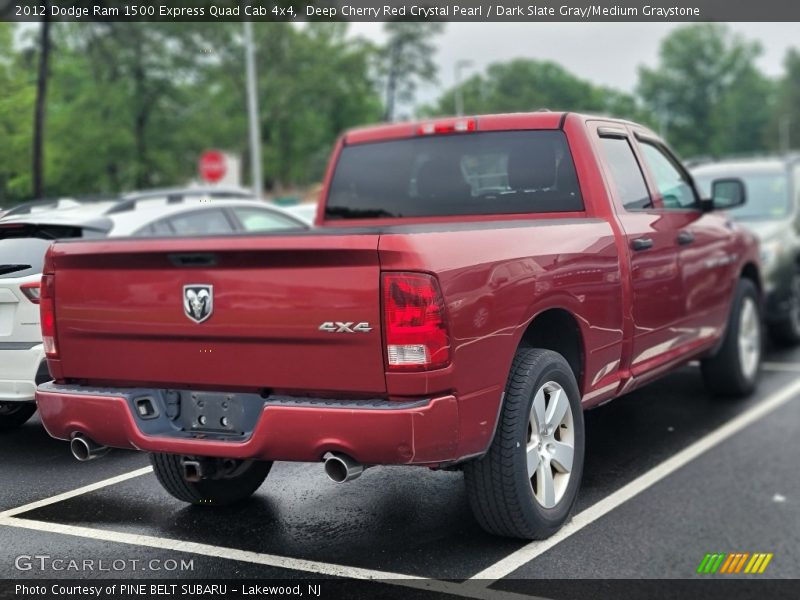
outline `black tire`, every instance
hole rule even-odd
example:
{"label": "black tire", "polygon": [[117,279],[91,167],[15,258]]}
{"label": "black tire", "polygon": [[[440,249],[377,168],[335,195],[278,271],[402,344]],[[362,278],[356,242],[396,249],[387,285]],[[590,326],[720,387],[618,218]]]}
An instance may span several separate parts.
{"label": "black tire", "polygon": [[8,430],[16,428],[24,424],[33,416],[36,411],[36,404],[33,402],[0,402],[0,430]]}
{"label": "black tire", "polygon": [[[585,450],[584,424],[579,389],[574,375],[567,361],[559,354],[548,350],[520,348],[515,356],[507,384],[499,422],[491,446],[485,455],[464,465],[464,476],[469,503],[478,522],[487,532],[501,536],[528,539],[544,539],[556,532],[566,521],[574,505],[581,480]],[[536,499],[534,487],[537,476],[529,477],[526,454],[526,447],[532,434],[529,424],[534,395],[551,382],[558,384],[567,395],[571,416],[574,447],[572,466],[563,494],[553,507],[547,508]]]}
{"label": "black tire", "polygon": [[[269,473],[273,462],[259,461],[239,461],[235,474],[217,479],[203,479],[195,482],[186,480],[182,463],[183,456],[172,454],[154,453],[149,456],[158,480],[165,490],[177,499],[191,504],[209,506],[226,506],[249,498],[261,485]],[[209,460],[220,462],[218,458]]]}
{"label": "black tire", "polygon": [[793,347],[800,344],[800,272],[793,276],[791,288],[791,294],[789,299],[790,307],[787,315],[783,318],[779,320],[771,322],[768,325],[770,336],[777,345],[785,347]]}
{"label": "black tire", "polygon": [[[747,279],[740,279],[737,284],[723,343],[715,355],[701,361],[701,369],[706,388],[713,395],[721,397],[742,397],[748,395],[754,390],[758,380],[761,362],[763,338],[760,297],[756,287],[753,282]],[[751,345],[757,352],[757,364],[755,370],[747,373],[742,364],[747,360],[743,357],[739,341],[743,312],[748,304],[756,311],[754,325],[757,332],[757,340]]]}

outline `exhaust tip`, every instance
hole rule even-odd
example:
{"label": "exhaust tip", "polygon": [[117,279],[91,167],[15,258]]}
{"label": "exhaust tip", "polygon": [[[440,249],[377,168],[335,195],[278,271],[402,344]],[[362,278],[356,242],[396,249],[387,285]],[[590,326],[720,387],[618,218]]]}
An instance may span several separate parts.
{"label": "exhaust tip", "polygon": [[109,448],[100,445],[94,442],[82,434],[75,434],[70,441],[70,450],[75,459],[82,462],[88,461],[102,456],[108,452]]}
{"label": "exhaust tip", "polygon": [[327,476],[336,483],[344,483],[356,479],[364,472],[364,466],[345,454],[329,452],[324,455],[324,468]]}

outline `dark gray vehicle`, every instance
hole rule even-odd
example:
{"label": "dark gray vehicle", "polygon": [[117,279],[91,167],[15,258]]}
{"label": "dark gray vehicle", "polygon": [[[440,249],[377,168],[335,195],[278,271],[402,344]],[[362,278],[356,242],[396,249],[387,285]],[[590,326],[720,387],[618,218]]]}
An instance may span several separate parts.
{"label": "dark gray vehicle", "polygon": [[754,232],[760,240],[762,269],[766,295],[765,318],[774,341],[788,345],[800,345],[800,154],[791,156],[725,160],[700,165],[690,169],[701,190],[708,193],[713,179],[737,177],[745,182],[748,203],[729,212],[731,217]]}

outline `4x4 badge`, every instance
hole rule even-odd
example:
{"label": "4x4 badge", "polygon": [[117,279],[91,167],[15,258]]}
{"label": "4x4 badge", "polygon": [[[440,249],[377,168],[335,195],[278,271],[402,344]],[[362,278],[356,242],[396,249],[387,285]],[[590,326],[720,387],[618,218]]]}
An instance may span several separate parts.
{"label": "4x4 badge", "polygon": [[183,286],[183,298],[184,312],[189,319],[197,323],[201,323],[208,319],[213,313],[213,286],[206,284],[192,284]]}

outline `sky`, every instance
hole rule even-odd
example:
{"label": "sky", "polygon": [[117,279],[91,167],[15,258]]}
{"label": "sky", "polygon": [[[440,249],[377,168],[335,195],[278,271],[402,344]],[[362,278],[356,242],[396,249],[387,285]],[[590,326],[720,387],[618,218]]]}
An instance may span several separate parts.
{"label": "sky", "polygon": [[[642,65],[655,66],[658,61],[658,51],[661,40],[680,24],[668,23],[448,23],[443,34],[438,37],[438,51],[435,57],[439,67],[439,85],[427,86],[418,93],[417,103],[425,103],[434,99],[454,82],[454,68],[457,61],[466,60],[472,62],[473,67],[462,69],[462,80],[492,63],[521,57],[556,61],[573,73],[596,84],[608,85],[629,92],[634,90],[637,79],[637,66]],[[732,23],[728,26],[748,39],[760,41],[764,52],[758,63],[765,74],[776,77],[782,73],[782,62],[787,49],[792,46],[800,46],[797,23]],[[384,39],[381,23],[351,23],[350,33],[380,42]]]}

